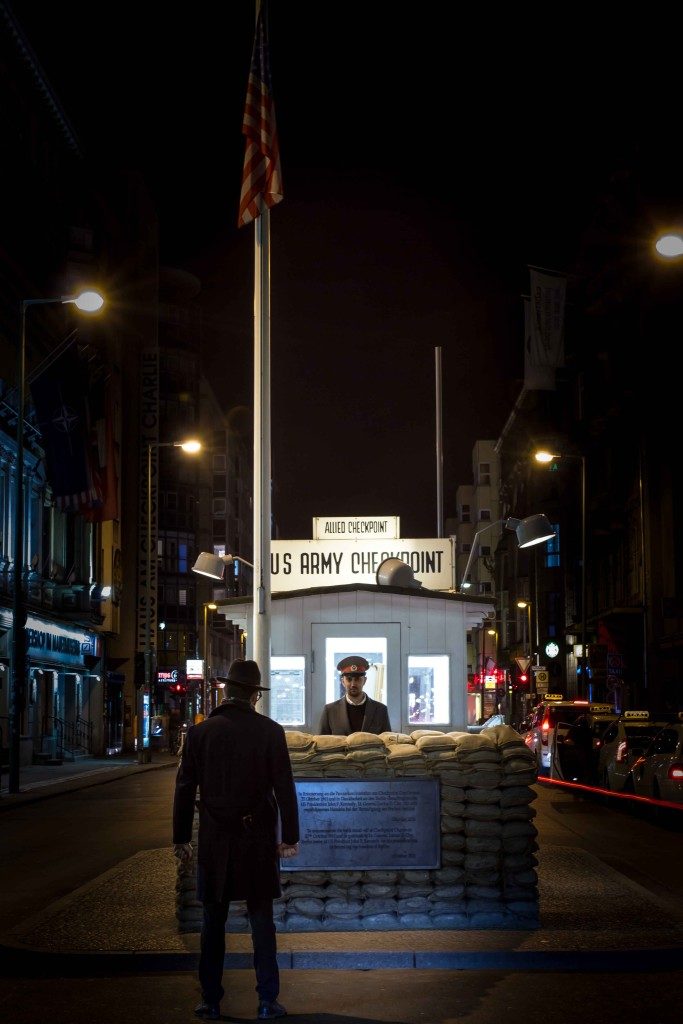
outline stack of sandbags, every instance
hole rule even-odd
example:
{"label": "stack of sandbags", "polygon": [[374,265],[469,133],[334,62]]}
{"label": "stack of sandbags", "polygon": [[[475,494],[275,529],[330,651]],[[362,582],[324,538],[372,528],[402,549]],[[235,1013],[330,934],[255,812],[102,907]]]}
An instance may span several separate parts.
{"label": "stack of sandbags", "polygon": [[[282,931],[345,931],[437,928],[442,929],[530,928],[538,926],[537,831],[533,823],[536,775],[534,758],[517,732],[503,725],[478,734],[417,730],[410,736],[388,732],[382,737],[360,732],[347,737],[314,737],[304,733],[286,733],[295,777],[386,778],[405,776],[438,777],[440,784],[441,867],[437,869],[318,871],[282,871],[283,897],[275,903],[276,927]],[[180,931],[200,931],[202,911],[196,899],[195,862],[178,876],[178,916]],[[245,904],[231,904],[227,927],[232,931],[248,930]]]}
{"label": "stack of sandbags", "polygon": [[428,763],[454,759],[457,757],[456,749],[456,741],[452,736],[438,732],[432,733],[420,733],[415,740],[415,745]]}
{"label": "stack of sandbags", "polygon": [[428,766],[421,752],[412,741],[408,742],[398,742],[386,741],[386,762],[388,770],[397,777],[425,776],[428,772]]}
{"label": "stack of sandbags", "polygon": [[293,772],[298,777],[318,777],[320,769],[314,765],[310,765],[316,753],[316,738],[310,734],[295,730],[285,730],[285,736]]}
{"label": "stack of sandbags", "polygon": [[315,740],[315,752],[309,763],[309,767],[319,769],[319,775],[323,777],[336,775],[338,768],[346,764],[347,744],[347,737],[343,736],[323,735],[316,735]]}
{"label": "stack of sandbags", "polygon": [[347,750],[346,759],[348,763],[360,766],[362,773],[365,778],[386,776],[386,759],[387,753],[385,745],[379,735],[360,731],[350,734],[347,738]]}

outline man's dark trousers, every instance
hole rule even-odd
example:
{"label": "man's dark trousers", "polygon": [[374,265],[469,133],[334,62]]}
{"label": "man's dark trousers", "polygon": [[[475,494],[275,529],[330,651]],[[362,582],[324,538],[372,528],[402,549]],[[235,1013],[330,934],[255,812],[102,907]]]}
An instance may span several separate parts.
{"label": "man's dark trousers", "polygon": [[[279,992],[279,972],[276,953],[276,933],[273,917],[273,904],[271,898],[261,899],[250,899],[246,901],[251,931],[254,954],[253,960],[257,983],[256,988],[260,1000],[271,1002],[277,999]],[[224,994],[222,979],[225,951],[225,927],[229,906],[228,902],[203,902],[203,921],[201,933],[201,949],[198,973],[204,1001],[215,1005],[220,1002]]]}

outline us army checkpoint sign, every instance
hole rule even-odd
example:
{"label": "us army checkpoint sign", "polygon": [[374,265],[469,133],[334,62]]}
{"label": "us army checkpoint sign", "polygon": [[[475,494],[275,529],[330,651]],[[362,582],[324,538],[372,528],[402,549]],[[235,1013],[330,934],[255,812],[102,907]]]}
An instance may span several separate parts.
{"label": "us army checkpoint sign", "polygon": [[449,590],[453,582],[451,541],[447,538],[382,540],[365,537],[357,540],[271,540],[271,585],[273,593],[356,583],[375,584],[377,569],[386,558],[397,558],[406,562],[412,569],[416,580],[429,590]]}

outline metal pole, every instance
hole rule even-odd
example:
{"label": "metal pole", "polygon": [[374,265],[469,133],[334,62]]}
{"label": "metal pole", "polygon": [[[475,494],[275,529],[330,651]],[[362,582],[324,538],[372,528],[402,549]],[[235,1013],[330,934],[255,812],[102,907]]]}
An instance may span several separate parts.
{"label": "metal pole", "polygon": [[137,725],[137,758],[138,764],[147,763],[150,759],[150,751],[144,749],[144,707],[145,695],[151,693],[152,658],[151,643],[152,564],[152,443],[147,444],[147,485],[146,572],[145,638],[144,671],[144,684],[138,690]]}
{"label": "metal pole", "polygon": [[[255,220],[254,364],[254,463],[253,474],[254,504],[253,526],[254,542],[253,620],[252,657],[258,664],[265,684],[270,674],[270,578],[271,495],[270,396],[270,299],[269,276],[269,211],[265,210]],[[262,710],[266,715],[269,711],[268,693],[264,693]]]}
{"label": "metal pole", "polygon": [[580,661],[581,671],[581,689],[585,697],[588,693],[586,645],[586,598],[587,594],[586,583],[586,464],[585,455],[581,454],[581,461],[581,657]]}
{"label": "metal pole", "polygon": [[18,363],[19,394],[17,424],[17,447],[15,467],[14,520],[13,628],[12,635],[12,684],[10,692],[9,713],[9,773],[8,784],[10,793],[18,793],[20,788],[20,749],[21,715],[25,690],[26,662],[26,607],[23,595],[24,502],[23,480],[24,470],[24,420],[26,381],[25,370],[26,328],[26,310],[32,300],[25,300],[21,302],[20,323],[20,339]]}
{"label": "metal pole", "polygon": [[202,712],[206,717],[208,714],[208,676],[209,672],[208,663],[208,602],[204,602],[203,608],[204,612],[203,631],[203,682],[202,705]]}
{"label": "metal pole", "polygon": [[442,382],[441,347],[435,347],[436,405],[436,488],[437,510],[437,538],[443,537],[443,457],[442,434]]}

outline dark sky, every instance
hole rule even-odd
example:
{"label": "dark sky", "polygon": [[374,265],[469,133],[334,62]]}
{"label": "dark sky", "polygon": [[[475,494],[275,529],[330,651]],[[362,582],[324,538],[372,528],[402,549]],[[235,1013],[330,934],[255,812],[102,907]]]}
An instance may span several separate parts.
{"label": "dark sky", "polygon": [[[272,0],[270,26],[274,92],[282,159],[284,199],[271,213],[273,508],[283,537],[309,537],[312,515],[399,515],[404,537],[436,535],[435,346],[443,348],[444,515],[454,514],[456,485],[471,481],[471,450],[476,439],[497,437],[522,386],[522,295],[528,291],[528,264],[562,271],[570,267],[579,237],[616,170],[641,158],[661,80],[652,81],[647,64],[674,26],[620,9],[618,22],[594,6],[563,8],[478,5],[478,13],[456,5]],[[210,371],[228,408],[252,402],[253,229],[235,227],[243,157],[241,123],[254,26],[254,0],[159,6],[125,1],[103,4],[17,0],[13,6],[85,145],[119,165],[142,167],[160,207],[163,261],[197,273],[211,329]]]}

